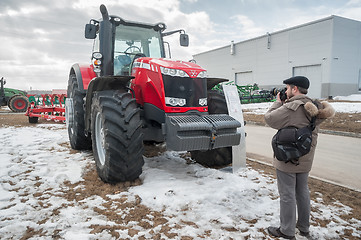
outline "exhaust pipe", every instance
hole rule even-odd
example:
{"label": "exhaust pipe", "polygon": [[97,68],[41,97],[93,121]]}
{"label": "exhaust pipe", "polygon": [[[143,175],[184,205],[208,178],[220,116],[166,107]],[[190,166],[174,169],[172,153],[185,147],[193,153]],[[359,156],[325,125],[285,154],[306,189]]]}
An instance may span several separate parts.
{"label": "exhaust pipe", "polygon": [[106,7],[103,3],[100,6],[100,11],[102,15],[103,21],[100,22],[99,36],[100,44],[99,49],[103,56],[102,60],[103,64],[101,70],[102,70],[101,74],[102,76],[113,75],[112,56],[112,25],[109,19],[109,15]]}
{"label": "exhaust pipe", "polygon": [[101,4],[100,7],[100,11],[102,15],[103,21],[107,21],[109,20],[109,16],[106,6],[103,4]]}

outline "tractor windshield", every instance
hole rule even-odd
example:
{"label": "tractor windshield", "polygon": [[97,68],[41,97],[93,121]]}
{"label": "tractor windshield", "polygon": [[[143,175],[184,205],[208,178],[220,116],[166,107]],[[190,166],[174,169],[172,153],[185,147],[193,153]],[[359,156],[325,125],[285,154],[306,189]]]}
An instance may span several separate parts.
{"label": "tractor windshield", "polygon": [[120,25],[116,27],[115,35],[114,48],[114,75],[129,75],[129,68],[131,63],[135,57],[146,57],[159,58],[163,56],[163,48],[160,42],[162,42],[160,32],[156,31],[151,28],[145,28],[134,26],[128,26]]}

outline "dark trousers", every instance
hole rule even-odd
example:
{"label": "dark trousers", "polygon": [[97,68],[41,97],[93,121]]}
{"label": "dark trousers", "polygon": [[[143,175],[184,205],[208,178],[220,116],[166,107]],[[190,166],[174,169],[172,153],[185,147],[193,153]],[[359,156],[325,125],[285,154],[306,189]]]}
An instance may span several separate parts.
{"label": "dark trousers", "polygon": [[277,180],[278,188],[280,196],[280,225],[282,233],[290,236],[294,236],[296,225],[299,230],[306,232],[310,231],[309,230],[310,206],[310,195],[308,185],[308,177],[309,173],[288,173],[277,170]]}

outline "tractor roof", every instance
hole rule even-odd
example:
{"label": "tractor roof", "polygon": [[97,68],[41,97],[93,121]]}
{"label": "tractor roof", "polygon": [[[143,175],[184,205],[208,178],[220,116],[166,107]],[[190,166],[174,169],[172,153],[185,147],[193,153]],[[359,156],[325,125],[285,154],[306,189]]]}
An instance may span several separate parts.
{"label": "tractor roof", "polygon": [[163,23],[152,24],[137,22],[125,20],[118,16],[112,15],[109,16],[111,22],[116,24],[118,25],[120,24],[128,26],[136,26],[144,28],[153,28],[154,30],[163,32],[166,28],[166,25]]}

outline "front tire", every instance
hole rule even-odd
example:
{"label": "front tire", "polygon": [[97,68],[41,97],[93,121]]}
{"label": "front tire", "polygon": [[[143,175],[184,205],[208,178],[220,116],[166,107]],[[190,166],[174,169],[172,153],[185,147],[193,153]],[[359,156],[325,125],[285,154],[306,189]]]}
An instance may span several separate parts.
{"label": "front tire", "polygon": [[[198,163],[204,166],[209,167],[221,167],[226,166],[232,163],[232,147],[223,147],[205,151],[198,150],[190,152],[192,158]],[[224,94],[218,91],[213,90],[209,90],[207,98],[208,106],[208,110],[209,114],[228,114],[228,109],[226,101]]]}
{"label": "front tire", "polygon": [[91,149],[91,138],[85,135],[85,114],[83,106],[84,104],[84,100],[85,94],[80,92],[75,74],[70,74],[68,84],[66,106],[65,114],[66,116],[66,121],[71,148],[78,150],[86,150]]}
{"label": "front tire", "polygon": [[109,90],[96,93],[93,98],[92,107],[91,121],[93,154],[95,159],[97,171],[99,176],[104,182],[112,183],[136,180],[142,172],[142,167],[144,164],[143,155],[143,134],[141,130],[142,124],[140,116],[140,112],[135,100],[130,93]]}

